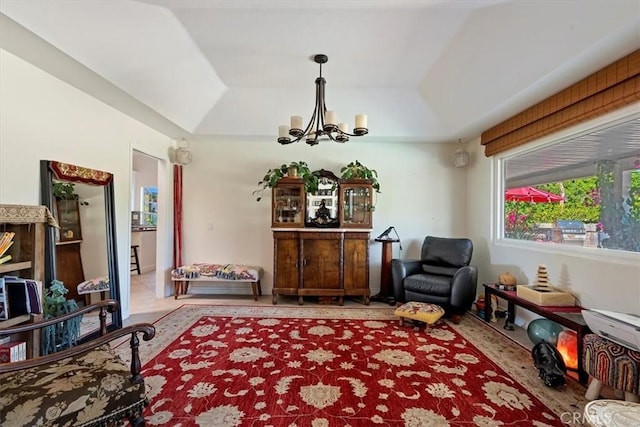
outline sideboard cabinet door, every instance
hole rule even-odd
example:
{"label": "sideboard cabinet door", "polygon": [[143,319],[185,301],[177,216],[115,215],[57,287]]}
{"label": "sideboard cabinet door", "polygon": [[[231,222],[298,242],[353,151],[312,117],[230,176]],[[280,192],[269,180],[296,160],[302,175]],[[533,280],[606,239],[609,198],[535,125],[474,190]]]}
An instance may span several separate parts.
{"label": "sideboard cabinet door", "polygon": [[297,232],[273,232],[274,242],[274,272],[273,297],[273,303],[277,304],[277,297],[279,294],[290,295],[298,295],[300,275],[299,240]]}
{"label": "sideboard cabinet door", "polygon": [[344,252],[344,288],[346,296],[356,295],[363,296],[366,305],[369,305],[370,292],[369,285],[369,233],[345,233]]}
{"label": "sideboard cabinet door", "polygon": [[322,232],[314,233],[309,233],[305,232],[301,233],[302,251],[302,259],[303,277],[301,289],[299,291],[300,295],[336,296],[340,298],[340,303],[342,303],[343,290],[341,284],[342,260],[342,239],[343,233]]}

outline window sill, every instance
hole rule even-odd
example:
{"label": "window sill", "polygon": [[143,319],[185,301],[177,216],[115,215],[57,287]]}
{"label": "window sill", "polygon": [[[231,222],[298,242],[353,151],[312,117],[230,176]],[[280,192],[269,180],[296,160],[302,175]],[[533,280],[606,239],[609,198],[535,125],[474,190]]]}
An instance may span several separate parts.
{"label": "window sill", "polygon": [[612,263],[633,266],[638,266],[640,263],[640,253],[629,252],[609,249],[584,247],[550,243],[499,238],[493,242],[496,247],[501,247],[528,250],[547,254],[568,256],[601,262]]}

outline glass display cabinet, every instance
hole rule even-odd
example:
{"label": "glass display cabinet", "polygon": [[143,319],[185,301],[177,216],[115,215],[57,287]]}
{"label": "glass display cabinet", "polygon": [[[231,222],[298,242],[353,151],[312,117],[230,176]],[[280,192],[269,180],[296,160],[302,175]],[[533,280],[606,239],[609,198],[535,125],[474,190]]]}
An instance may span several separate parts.
{"label": "glass display cabinet", "polygon": [[312,173],[318,177],[318,186],[317,191],[306,195],[307,200],[305,226],[310,227],[316,227],[337,228],[339,225],[338,212],[339,208],[338,197],[338,191],[337,191],[339,179],[336,175],[329,171],[322,169]]}
{"label": "glass display cabinet", "polygon": [[82,240],[82,236],[80,220],[79,204],[78,200],[72,199],[63,199],[55,198],[56,208],[55,214],[60,227],[59,232],[59,242],[80,241]]}
{"label": "glass display cabinet", "polygon": [[298,178],[283,177],[279,181],[273,188],[272,195],[272,227],[282,227],[295,228],[304,227],[304,223],[305,215],[304,215],[306,196],[303,179]]}
{"label": "glass display cabinet", "polygon": [[340,220],[340,226],[344,228],[372,228],[373,192],[373,187],[369,180],[358,179],[340,180],[339,191],[339,202],[340,208],[339,212]]}

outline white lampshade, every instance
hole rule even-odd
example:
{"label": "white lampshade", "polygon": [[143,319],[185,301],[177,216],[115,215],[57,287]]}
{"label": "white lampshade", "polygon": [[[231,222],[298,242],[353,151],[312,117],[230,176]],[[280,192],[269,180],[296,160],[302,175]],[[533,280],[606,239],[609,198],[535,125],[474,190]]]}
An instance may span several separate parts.
{"label": "white lampshade", "polygon": [[452,155],[452,162],[455,167],[460,168],[464,167],[468,164],[469,160],[469,154],[460,140],[459,139],[457,148]]}

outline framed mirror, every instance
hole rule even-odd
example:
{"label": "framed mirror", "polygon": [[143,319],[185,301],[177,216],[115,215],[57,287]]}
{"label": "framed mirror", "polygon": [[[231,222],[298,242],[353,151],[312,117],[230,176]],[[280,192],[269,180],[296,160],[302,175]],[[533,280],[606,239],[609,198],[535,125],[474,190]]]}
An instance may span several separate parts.
{"label": "framed mirror", "polygon": [[339,178],[330,171],[322,169],[312,173],[318,177],[318,187],[316,192],[307,194],[306,198],[307,202],[306,213],[305,226],[310,227],[336,228],[339,226],[338,213],[338,188]]}
{"label": "framed mirror", "polygon": [[[107,172],[56,161],[42,160],[40,164],[41,180],[41,196],[42,204],[48,207],[60,225],[59,229],[49,228],[45,240],[45,288],[49,287],[54,279],[61,281],[68,290],[65,298],[76,300],[80,306],[102,297],[102,292],[83,293],[82,289],[78,290],[78,285],[87,283],[91,287],[100,285],[108,287],[106,297],[120,301],[121,297],[120,292],[115,229],[115,214],[113,186],[113,175]],[[98,334],[99,323],[87,319],[88,329],[82,327],[82,338],[88,338]],[[108,321],[110,331],[122,327],[122,312],[118,309]]]}

